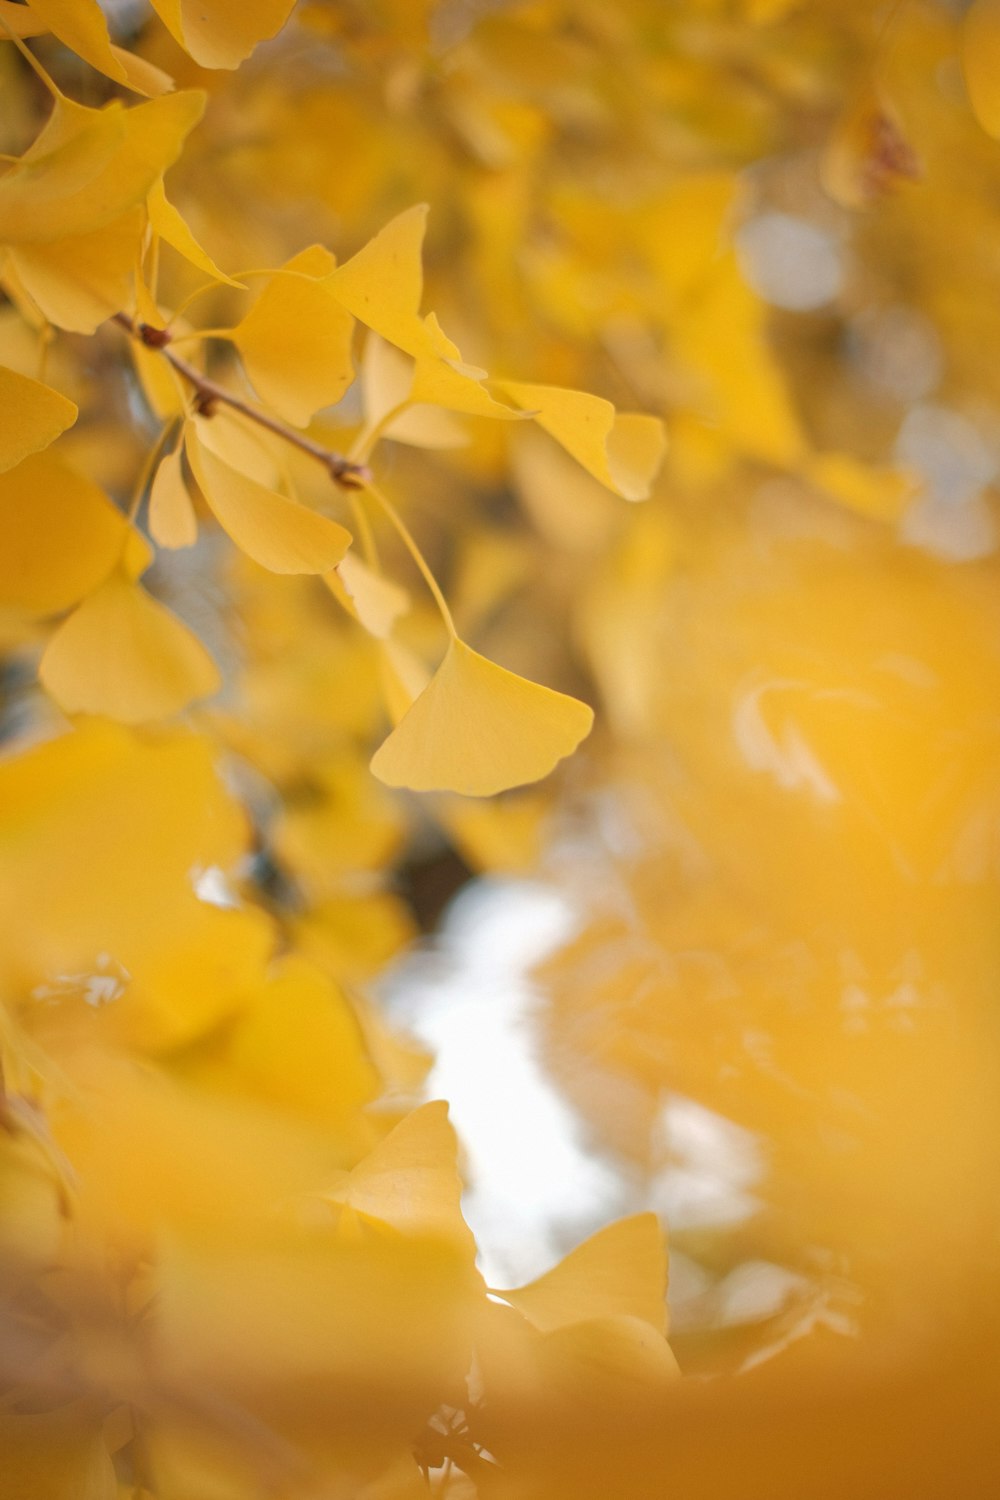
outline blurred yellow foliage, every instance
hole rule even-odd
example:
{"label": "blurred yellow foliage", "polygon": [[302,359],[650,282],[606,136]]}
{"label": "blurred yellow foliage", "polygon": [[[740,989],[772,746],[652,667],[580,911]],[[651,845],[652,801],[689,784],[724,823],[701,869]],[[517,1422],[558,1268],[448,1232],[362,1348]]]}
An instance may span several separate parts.
{"label": "blurred yellow foliage", "polygon": [[[996,1488],[998,1063],[1000,749],[998,157],[1000,6],[928,0],[618,0],[153,1],[151,9],[76,0],[0,1],[0,1100],[0,1500],[582,1500],[583,1496],[926,1500]],[[490,1246],[466,1224],[464,1142],[425,1080],[434,1058],[382,1008],[394,961],[456,889],[480,876],[542,879],[572,919],[534,978],[533,1018],[547,1075],[617,1184],[618,1221],[552,1233],[563,1257],[519,1287],[487,1286]],[[530,1104],[512,1084],[507,1133],[531,1140]]]}

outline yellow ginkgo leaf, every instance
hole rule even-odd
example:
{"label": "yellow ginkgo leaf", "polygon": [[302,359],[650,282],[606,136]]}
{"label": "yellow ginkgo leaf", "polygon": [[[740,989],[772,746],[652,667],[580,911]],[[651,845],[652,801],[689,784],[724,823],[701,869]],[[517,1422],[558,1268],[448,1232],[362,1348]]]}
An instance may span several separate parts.
{"label": "yellow ginkgo leaf", "polygon": [[324,576],[324,581],[345,609],[375,637],[383,639],[389,636],[396,621],[409,607],[409,596],[404,589],[370,568],[350,551],[336,568]]}
{"label": "yellow ginkgo leaf", "polygon": [[469,441],[465,428],[440,407],[427,403],[413,404],[411,395],[417,368],[414,359],[371,331],[366,340],[359,372],[367,433],[384,422],[381,436],[417,447],[433,449],[456,447]]}
{"label": "yellow ginkgo leaf", "polygon": [[0,365],[0,411],[3,415],[0,430],[0,472],[10,469],[30,454],[45,448],[76,421],[78,410],[75,404],[47,385]]}
{"label": "yellow ginkgo leaf", "polygon": [[455,412],[509,420],[522,420],[525,414],[495,399],[483,384],[486,372],[464,364],[460,361],[430,353],[417,357],[411,395],[413,402],[440,406]]}
{"label": "yellow ginkgo leaf", "polygon": [[[423,278],[421,253],[429,205],[419,204],[396,216],[350,259],[331,273],[328,284],[340,303],[360,321],[394,345],[412,355],[439,353],[433,335],[419,315],[423,291]],[[449,351],[452,357],[458,357],[458,351],[452,345]]]}
{"label": "yellow ginkgo leaf", "polygon": [[88,109],[60,96],[44,129],[16,164],[0,180],[0,241],[11,243],[62,239],[89,233],[121,217],[126,211],[142,204],[154,182],[177,159],[186,137],[204,111],[206,99],[201,91],[187,90],[145,102],[127,110],[115,101],[101,110]]}
{"label": "yellow ginkgo leaf", "polygon": [[969,95],[975,115],[982,127],[992,136],[1000,138],[1000,0],[975,0],[965,14],[962,26],[961,56]]}
{"label": "yellow ginkgo leaf", "polygon": [[637,414],[617,414],[612,403],[590,394],[562,388],[503,381],[497,386],[522,408],[531,412],[539,426],[559,442],[588,472],[629,501],[647,498],[665,451],[665,433],[662,423],[654,417]]}
{"label": "yellow ginkgo leaf", "polygon": [[452,1241],[472,1251],[475,1243],[461,1213],[462,1184],[457,1165],[457,1141],[448,1117],[448,1105],[441,1100],[426,1103],[408,1115],[354,1168],[323,1194],[324,1199],[386,1224],[404,1234]]}
{"label": "yellow ginkgo leaf", "polygon": [[157,179],[147,197],[147,209],[152,230],[191,264],[215,280],[237,288],[242,288],[242,283],[232,278],[221,270],[196,239],[185,219],[167,197],[161,179]]}
{"label": "yellow ginkgo leaf", "polygon": [[122,65],[125,70],[127,86],[134,91],[150,97],[156,97],[174,90],[175,83],[172,77],[147,59],[130,52],[120,46],[112,44],[111,51],[113,55]]}
{"label": "yellow ginkgo leaf", "polygon": [[142,241],[143,223],[139,209],[131,210],[117,220],[87,233],[53,241],[33,242],[11,247],[8,260],[24,288],[50,323],[72,332],[93,333],[98,325],[128,304],[132,294],[134,268]]}
{"label": "yellow ginkgo leaf", "polygon": [[205,1081],[278,1105],[287,1110],[346,1129],[356,1112],[378,1092],[378,1077],[368,1057],[358,1022],[345,997],[320,969],[296,955],[281,963],[257,992],[249,996],[219,1058],[215,1076]]}
{"label": "yellow ginkgo leaf", "polygon": [[182,444],[165,453],[158,466],[151,485],[148,506],[149,529],[155,541],[164,548],[175,549],[190,547],[197,539],[197,520],[193,503],[184,479]]}
{"label": "yellow ginkgo leaf", "polygon": [[645,1320],[626,1315],[598,1317],[557,1327],[546,1333],[535,1345],[542,1388],[558,1410],[559,1401],[565,1401],[578,1418],[607,1411],[609,1400],[617,1401],[627,1411],[635,1404],[662,1401],[680,1373],[673,1352],[662,1333],[652,1331]]}
{"label": "yellow ginkgo leaf", "polygon": [[448,790],[475,796],[489,795],[510,787],[539,780],[553,770],[558,761],[573,752],[592,727],[593,711],[580,701],[527,680],[487,660],[458,639],[453,639],[441,666],[398,725],[375,753],[370,767],[385,784],[421,791]]}
{"label": "yellow ginkgo leaf", "polygon": [[286,22],[295,0],[244,0],[237,6],[229,0],[153,0],[153,7],[174,37],[196,62],[205,68],[236,69],[260,42],[275,35]]}
{"label": "yellow ginkgo leaf", "polygon": [[256,393],[284,419],[298,426],[306,426],[316,411],[339,400],[353,379],[351,348],[354,320],[328,288],[327,283],[296,273],[275,273],[242,322],[231,333]]}
{"label": "yellow ginkgo leaf", "polygon": [[623,1316],[641,1319],[662,1334],[666,1329],[667,1258],[663,1230],[656,1216],[648,1211],[614,1222],[589,1237],[548,1272],[522,1288],[498,1293],[522,1312],[537,1329],[546,1332],[593,1319]]}
{"label": "yellow ginkgo leaf", "polygon": [[126,521],[98,487],[47,452],[30,456],[0,476],[0,605],[36,615],[55,613],[73,605],[105,579],[120,557],[126,534]]}
{"label": "yellow ginkgo leaf", "polygon": [[169,78],[111,43],[105,18],[97,0],[31,0],[30,9],[53,35],[98,71],[140,93],[159,94],[171,86]]}
{"label": "yellow ginkgo leaf", "polygon": [[349,532],[339,524],[261,484],[219,458],[192,423],[187,424],[184,448],[201,492],[222,527],[245,553],[267,569],[280,573],[327,573],[343,559],[352,540]]}
{"label": "yellow ginkgo leaf", "polygon": [[115,217],[130,205],[120,202],[107,214],[103,201],[95,208],[88,191],[93,183],[100,180],[125,141],[126,111],[117,100],[101,111],[88,109],[60,98],[34,142],[0,180],[0,241],[9,242],[32,238],[51,238],[95,228],[94,213],[99,223]]}
{"label": "yellow ginkgo leaf", "polygon": [[102,714],[126,723],[140,723],[172,716],[192,702],[213,695],[221,685],[218,670],[205,648],[185,625],[135,583],[117,571],[72,613],[52,638],[42,658],[38,676],[49,693],[66,713]]}

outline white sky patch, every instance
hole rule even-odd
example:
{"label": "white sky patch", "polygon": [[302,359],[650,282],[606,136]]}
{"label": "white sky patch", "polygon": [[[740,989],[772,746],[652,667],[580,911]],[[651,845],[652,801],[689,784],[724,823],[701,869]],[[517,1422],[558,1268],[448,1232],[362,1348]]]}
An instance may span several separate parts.
{"label": "white sky patch", "polygon": [[539,1274],[556,1261],[570,1245],[625,1209],[627,1186],[614,1167],[586,1145],[577,1117],[551,1084],[538,1057],[532,1017],[537,998],[526,973],[571,934],[576,922],[567,902],[552,889],[536,883],[479,880],[456,899],[434,952],[415,955],[396,975],[387,998],[391,1013],[435,1053],[436,1060],[426,1086],[427,1096],[445,1098],[465,1153],[469,1186],[463,1207],[479,1245],[481,1269],[490,1285],[518,1284]]}
{"label": "white sky patch", "polygon": [[840,252],[833,237],[815,224],[783,212],[769,211],[756,216],[741,227],[735,237],[740,266],[745,279],[757,294],[772,305],[791,311],[810,311],[824,306],[836,298],[840,291],[843,277]]}
{"label": "white sky patch", "polygon": [[740,1222],[759,1208],[753,1189],[763,1178],[766,1169],[756,1135],[689,1098],[673,1094],[664,1104],[659,1123],[663,1154],[671,1158],[653,1182],[651,1205],[672,1229],[713,1227]]}
{"label": "white sky patch", "polygon": [[190,873],[191,882],[197,898],[204,903],[225,909],[235,909],[241,906],[240,899],[233,890],[224,871],[218,866],[213,865],[206,867],[194,867]]}
{"label": "white sky patch", "polygon": [[925,490],[908,510],[900,527],[904,541],[952,561],[964,561],[989,554],[997,544],[997,523],[981,492],[997,475],[997,457],[973,423],[961,413],[939,405],[923,404],[910,411],[902,424],[896,445],[896,461],[922,475]]}
{"label": "white sky patch", "polygon": [[[521,1284],[549,1268],[574,1244],[614,1217],[648,1207],[659,1213],[668,1227],[718,1226],[739,1222],[758,1210],[754,1189],[765,1173],[757,1136],[690,1099],[672,1095],[662,1108],[656,1157],[664,1165],[639,1189],[628,1169],[592,1148],[578,1117],[550,1081],[539,1053],[534,1017],[538,997],[527,975],[532,967],[571,936],[578,922],[569,903],[553,888],[536,883],[480,879],[458,896],[433,947],[411,956],[393,976],[386,999],[390,1013],[436,1055],[426,1087],[427,1096],[446,1099],[464,1151],[468,1185],[463,1208],[479,1245],[481,1269],[491,1286]],[[675,1290],[684,1297],[695,1293],[682,1278]]]}

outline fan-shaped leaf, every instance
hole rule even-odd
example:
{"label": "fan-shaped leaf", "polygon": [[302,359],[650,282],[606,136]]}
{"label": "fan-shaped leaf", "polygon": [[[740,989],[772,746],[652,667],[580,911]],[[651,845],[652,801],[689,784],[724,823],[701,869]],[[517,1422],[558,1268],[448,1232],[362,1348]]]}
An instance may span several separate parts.
{"label": "fan-shaped leaf", "polygon": [[224,529],[238,546],[263,567],[279,573],[327,573],[343,559],[352,539],[344,527],[265,486],[223,461],[188,423],[185,442],[187,456],[204,498]]}
{"label": "fan-shaped leaf", "polygon": [[197,539],[197,520],[193,503],[184,479],[183,468],[183,450],[181,444],[164,455],[157,468],[150,490],[148,513],[150,533],[158,544],[169,549],[185,548],[194,544]]}
{"label": "fan-shaped leaf", "polygon": [[667,1259],[663,1231],[654,1213],[641,1213],[608,1225],[580,1244],[552,1269],[523,1288],[499,1293],[543,1333],[592,1319],[626,1315],[643,1320],[662,1334],[666,1328]]}
{"label": "fan-shaped leaf", "polygon": [[285,23],[295,0],[243,0],[236,6],[229,0],[153,0],[153,7],[175,38],[197,63],[206,68],[235,69],[260,42],[275,35]]}
{"label": "fan-shaped leaf", "polygon": [[0,411],[3,417],[0,432],[0,472],[9,470],[30,454],[45,448],[76,421],[78,410],[75,404],[47,385],[0,365]]}
{"label": "fan-shaped leaf", "polygon": [[592,727],[593,711],[578,700],[529,681],[487,660],[459,640],[452,640],[440,669],[372,759],[372,772],[387,784],[421,791],[448,790],[471,795],[487,795],[546,776],[564,756],[570,755]]}
{"label": "fan-shaped leaf", "polygon": [[532,412],[538,424],[555,439],[595,477],[626,499],[639,500],[647,497],[665,450],[665,433],[661,422],[653,417],[636,414],[617,414],[611,402],[587,393],[555,387],[502,381],[497,386],[524,409]]}
{"label": "fan-shaped leaf", "polygon": [[193,701],[212,695],[221,686],[217,668],[202,644],[173,614],[120,572],[116,572],[78,607],[53,636],[39,666],[40,681],[67,713],[103,714],[126,723],[139,723],[174,715]]}
{"label": "fan-shaped leaf", "polygon": [[106,578],[120,556],[125,539],[126,521],[98,487],[47,452],[33,455],[0,476],[0,604],[37,615],[55,613],[73,605]]}
{"label": "fan-shaped leaf", "polygon": [[251,381],[260,398],[287,421],[305,427],[317,410],[338,401],[353,379],[351,344],[354,324],[352,316],[331,293],[326,283],[300,274],[276,273],[232,335]]}

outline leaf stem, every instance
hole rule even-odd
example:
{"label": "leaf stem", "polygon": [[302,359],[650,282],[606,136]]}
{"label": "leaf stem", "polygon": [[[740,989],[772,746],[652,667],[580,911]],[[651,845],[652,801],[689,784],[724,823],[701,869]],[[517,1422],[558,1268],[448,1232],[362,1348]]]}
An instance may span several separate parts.
{"label": "leaf stem", "polygon": [[135,339],[146,347],[156,349],[166,361],[193,389],[198,403],[207,415],[216,405],[225,405],[273,433],[322,464],[335,482],[348,489],[363,487],[370,482],[371,476],[367,466],[356,462],[326,447],[249,403],[209,378],[169,347],[171,341],[169,332],[138,323],[126,313],[118,312],[112,318]]}
{"label": "leaf stem", "polygon": [[374,497],[398,533],[422,576],[435,602],[452,641],[460,639],[452,615],[440,587],[415,541],[392,502],[369,480],[363,485],[364,491]]}
{"label": "leaf stem", "polygon": [[0,14],[0,27],[22,55],[50,94],[57,100],[67,97],[54,81],[40,62],[34,55],[23,40],[8,23],[4,17]]}
{"label": "leaf stem", "polygon": [[168,421],[164,425],[146,456],[135,484],[126,516],[129,522],[134,523],[144,496],[149,485],[155,467],[170,437],[176,426],[175,422]]}

